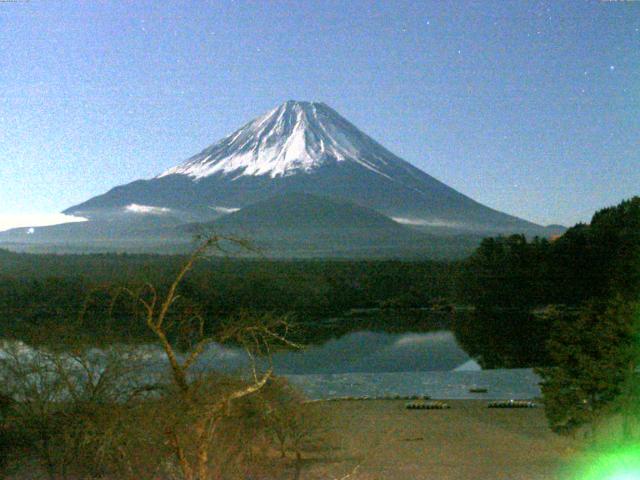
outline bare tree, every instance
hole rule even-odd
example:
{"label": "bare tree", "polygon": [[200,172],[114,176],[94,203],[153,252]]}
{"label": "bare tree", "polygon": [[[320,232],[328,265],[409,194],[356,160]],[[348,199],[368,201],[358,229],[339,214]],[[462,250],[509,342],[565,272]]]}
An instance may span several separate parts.
{"label": "bare tree", "polygon": [[322,425],[322,419],[315,413],[306,399],[298,390],[294,388],[283,378],[273,378],[265,388],[262,397],[265,404],[265,415],[267,427],[277,441],[281,457],[284,458],[288,452],[292,452],[299,461],[302,453],[306,449],[314,446],[323,430]]}
{"label": "bare tree", "polygon": [[[273,463],[273,430],[268,429],[276,417],[267,415],[275,397],[281,396],[277,409],[291,418],[279,417],[287,436],[287,448],[299,457],[307,432],[299,426],[302,417],[293,405],[286,405],[286,401],[302,403],[302,398],[288,391],[285,396],[275,393],[282,385],[274,379],[271,357],[275,349],[299,347],[287,339],[290,326],[287,317],[241,314],[231,320],[214,323],[179,293],[181,284],[196,263],[212,251],[225,252],[224,242],[247,249],[247,243],[231,238],[214,236],[204,240],[188,258],[164,291],[149,283],[136,290],[122,286],[113,293],[111,307],[122,296],[128,297],[156,342],[151,361],[147,357],[149,346],[106,345],[98,349],[77,339],[74,332],[43,333],[46,347],[32,348],[18,342],[7,342],[1,372],[5,394],[16,400],[12,415],[17,429],[30,433],[29,447],[51,479],[70,476],[88,478],[111,476],[124,479],[165,477],[186,480],[208,480],[218,478],[246,478],[248,471],[263,478]],[[205,365],[207,346],[215,342],[243,349],[248,359],[249,370],[246,376],[222,374],[217,364]],[[85,307],[73,329],[82,328],[83,317],[92,313]],[[168,367],[164,373],[157,373],[159,353]],[[58,336],[64,337],[63,346],[56,347]],[[272,397],[264,393],[266,385]]]}
{"label": "bare tree", "polygon": [[3,394],[12,399],[12,407],[7,420],[13,431],[21,436],[32,455],[39,460],[50,478],[65,477],[71,474],[82,474],[96,476],[103,471],[104,442],[108,440],[104,434],[116,410],[126,404],[137,375],[134,350],[114,346],[107,350],[98,350],[78,345],[71,349],[59,350],[44,347],[33,348],[17,341],[5,341],[0,349],[3,358],[0,373]]}
{"label": "bare tree", "polygon": [[[224,242],[246,249],[250,246],[245,242],[234,238],[219,236],[211,236],[202,242],[181,268],[165,294],[161,296],[153,285],[147,283],[142,291],[123,290],[136,298],[143,308],[144,321],[157,340],[165,355],[170,368],[170,382],[175,389],[173,421],[168,423],[165,431],[166,441],[171,448],[183,480],[208,480],[213,477],[211,465],[211,451],[222,420],[230,415],[233,403],[260,391],[272,376],[273,370],[270,359],[274,346],[297,346],[286,339],[289,324],[286,319],[265,315],[258,317],[244,315],[222,325],[214,335],[207,332],[204,316],[189,308],[188,315],[177,320],[169,315],[180,296],[178,292],[181,283],[197,261],[211,251],[225,252]],[[207,346],[213,342],[222,343],[232,343],[243,347],[249,358],[251,371],[249,380],[221,383],[219,377],[194,374],[193,368]],[[183,352],[179,351],[170,338],[176,323],[180,323],[182,335],[186,332],[189,339],[188,348]],[[267,359],[267,368],[259,369],[259,359]]]}

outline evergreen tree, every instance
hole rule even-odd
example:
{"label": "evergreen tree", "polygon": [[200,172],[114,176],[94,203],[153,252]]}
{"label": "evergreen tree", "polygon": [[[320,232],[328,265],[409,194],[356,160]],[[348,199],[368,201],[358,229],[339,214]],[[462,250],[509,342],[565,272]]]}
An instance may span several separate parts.
{"label": "evergreen tree", "polygon": [[630,405],[637,405],[636,371],[640,358],[638,319],[639,306],[618,296],[607,302],[601,300],[589,302],[576,316],[556,309],[552,314],[556,319],[548,344],[549,353],[554,367],[536,370],[543,378],[542,389],[549,426],[558,433],[571,433],[583,426],[591,426],[593,431],[602,415],[614,413],[634,414],[626,408]]}

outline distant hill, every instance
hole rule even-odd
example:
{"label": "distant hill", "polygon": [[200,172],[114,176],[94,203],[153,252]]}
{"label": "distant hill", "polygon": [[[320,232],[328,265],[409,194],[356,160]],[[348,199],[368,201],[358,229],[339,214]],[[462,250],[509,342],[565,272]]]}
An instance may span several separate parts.
{"label": "distant hill", "polygon": [[277,196],[246,207],[238,211],[224,216],[212,222],[191,224],[181,228],[190,233],[213,231],[250,239],[269,254],[280,256],[349,256],[400,257],[431,256],[439,258],[459,258],[471,252],[479,244],[480,237],[469,235],[444,237],[426,234],[403,225],[373,210],[345,200],[340,200],[303,193],[295,192]]}
{"label": "distant hill", "polygon": [[37,253],[85,253],[108,252],[150,253],[183,253],[192,247],[190,239],[176,231],[176,227],[184,224],[184,219],[171,214],[152,215],[128,211],[113,211],[85,222],[69,223],[44,227],[18,228],[0,233],[0,247],[18,251]]}
{"label": "distant hill", "polygon": [[372,209],[360,206],[348,201],[335,199],[304,193],[295,192],[276,196],[248,206],[238,211],[227,215],[213,222],[212,225],[221,228],[243,229],[253,231],[268,231],[285,229],[291,231],[322,230],[328,232],[334,230],[357,230],[364,229],[371,230],[377,233],[406,235],[414,233],[409,229]]}

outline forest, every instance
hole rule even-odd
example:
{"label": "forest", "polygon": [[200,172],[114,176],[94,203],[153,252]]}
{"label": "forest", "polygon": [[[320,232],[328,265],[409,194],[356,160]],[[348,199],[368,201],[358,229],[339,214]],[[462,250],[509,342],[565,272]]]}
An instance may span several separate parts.
{"label": "forest", "polygon": [[594,302],[605,302],[617,297],[627,302],[636,301],[640,286],[640,197],[635,197],[612,207],[605,208],[595,213],[590,223],[575,225],[558,238],[550,240],[536,238],[531,241],[520,235],[485,239],[473,255],[462,264],[457,278],[456,301],[476,306],[474,315],[459,320],[455,328],[457,337],[471,356],[477,358],[484,367],[519,367],[553,364],[547,344],[552,333],[556,328],[557,312],[562,311],[562,317],[571,322],[578,318],[581,309]]}
{"label": "forest", "polygon": [[[181,286],[181,303],[196,309],[207,318],[212,329],[219,322],[242,313],[289,315],[296,323],[308,325],[326,318],[344,315],[353,309],[405,309],[450,304],[455,298],[455,276],[460,267],[457,263],[384,261],[282,261],[235,259],[209,257],[201,260]],[[89,335],[111,337],[124,334],[133,339],[146,333],[144,325],[136,321],[135,314],[125,299],[115,299],[123,287],[134,290],[149,283],[160,291],[166,291],[186,256],[120,255],[43,255],[17,254],[4,251],[0,254],[2,269],[0,276],[0,335],[22,337],[52,326],[78,322],[80,312],[84,311],[82,329]]]}

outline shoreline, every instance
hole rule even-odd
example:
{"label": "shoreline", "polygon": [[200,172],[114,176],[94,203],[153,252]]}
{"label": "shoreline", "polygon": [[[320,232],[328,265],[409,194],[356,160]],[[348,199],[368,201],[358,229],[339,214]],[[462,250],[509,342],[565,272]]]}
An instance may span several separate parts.
{"label": "shoreline", "polygon": [[517,397],[509,398],[501,397],[471,398],[456,398],[421,396],[386,396],[374,397],[362,396],[358,397],[344,396],[342,397],[322,398],[305,400],[305,403],[336,402],[353,402],[360,401],[364,402],[379,401],[391,401],[414,402],[427,401],[462,402],[476,402],[483,403],[499,401],[525,401],[534,402],[537,408],[543,408],[543,400],[539,397]]}

